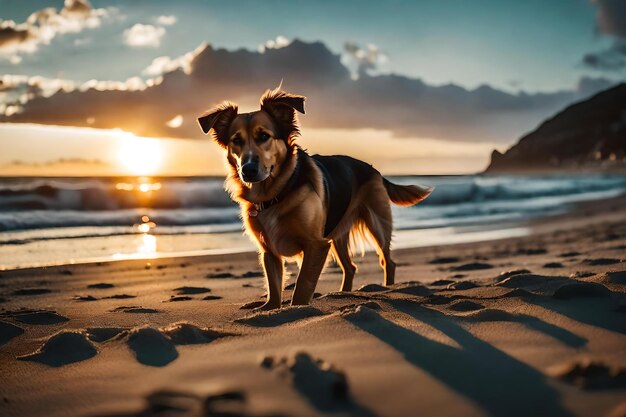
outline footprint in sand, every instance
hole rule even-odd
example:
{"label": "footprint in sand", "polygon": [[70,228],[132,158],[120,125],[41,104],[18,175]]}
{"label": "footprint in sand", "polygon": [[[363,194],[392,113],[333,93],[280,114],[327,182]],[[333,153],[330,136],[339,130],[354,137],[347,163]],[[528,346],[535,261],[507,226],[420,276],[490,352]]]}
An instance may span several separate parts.
{"label": "footprint in sand", "polygon": [[223,297],[215,295],[207,295],[202,298],[202,300],[218,300],[223,298]]}
{"label": "footprint in sand", "polygon": [[46,288],[25,288],[21,289],[18,289],[13,292],[13,295],[20,296],[29,296],[47,294],[52,292],[50,289]]}
{"label": "footprint in sand", "polygon": [[461,282],[456,282],[448,285],[446,288],[449,290],[466,290],[479,287],[479,285],[471,281],[459,281]]}
{"label": "footprint in sand", "polygon": [[10,323],[2,321],[0,321],[0,346],[3,345],[12,339],[24,333],[24,329],[20,327]]}
{"label": "footprint in sand", "polygon": [[427,285],[434,286],[446,286],[455,282],[455,281],[444,279],[439,279],[441,280],[437,280],[430,283]]}
{"label": "footprint in sand", "polygon": [[113,288],[114,286],[113,284],[107,283],[95,283],[97,284],[92,284],[87,286],[88,289],[106,289]]}
{"label": "footprint in sand", "polygon": [[179,296],[172,295],[169,299],[164,301],[165,302],[176,302],[193,300],[193,298],[189,296]]}
{"label": "footprint in sand", "polygon": [[191,295],[207,293],[212,291],[208,288],[204,287],[193,287],[186,286],[182,287],[178,287],[173,290],[177,292],[177,295]]}
{"label": "footprint in sand", "polygon": [[472,271],[481,270],[492,269],[494,266],[490,264],[486,263],[478,262],[472,262],[474,263],[469,263],[453,267],[450,268],[450,271]]}
{"label": "footprint in sand", "polygon": [[156,329],[146,326],[133,329],[129,332],[126,341],[131,350],[135,353],[136,359],[141,363],[150,366],[160,367],[168,364],[174,360],[179,356],[176,345],[185,345],[209,343],[219,338],[227,336],[232,336],[232,334],[218,332],[204,328],[200,328],[187,322],[179,322],[160,329]]}
{"label": "footprint in sand", "polygon": [[136,298],[136,296],[135,295],[123,294],[118,294],[114,295],[101,298],[103,299],[129,299]]}
{"label": "footprint in sand", "polygon": [[611,295],[611,291],[608,288],[601,284],[593,282],[574,282],[560,286],[555,290],[552,296],[558,299],[567,299],[581,297],[607,297]]}
{"label": "footprint in sand", "polygon": [[431,264],[444,264],[455,263],[460,261],[460,258],[456,257],[440,257],[432,259],[428,262]]}
{"label": "footprint in sand", "polygon": [[326,413],[344,413],[351,416],[374,416],[371,412],[358,404],[352,399],[346,375],[321,359],[313,359],[307,352],[300,352],[291,357],[276,358],[268,356],[261,361],[260,366],[276,373],[279,377],[288,379],[295,389],[314,407],[319,411]]}
{"label": "footprint in sand", "polygon": [[77,295],[73,297],[72,300],[77,301],[83,302],[96,301],[99,299],[95,297],[90,295],[85,295],[83,296]]}
{"label": "footprint in sand", "polygon": [[207,278],[214,279],[233,278],[235,277],[235,275],[229,272],[221,272],[217,273],[211,273],[206,275],[205,277]]}
{"label": "footprint in sand", "polygon": [[264,312],[260,312],[235,320],[236,323],[246,324],[251,326],[260,327],[273,327],[300,320],[312,317],[324,315],[324,313],[320,310],[310,306],[293,306],[289,307],[285,307],[279,310],[275,310]]}
{"label": "footprint in sand", "polygon": [[405,282],[394,285],[390,291],[392,293],[399,293],[412,295],[417,296],[428,296],[432,294],[432,291],[422,284],[414,281],[408,281],[410,282]]}
{"label": "footprint in sand", "polygon": [[480,310],[486,308],[482,305],[468,300],[458,300],[452,303],[447,307],[451,310],[461,312],[473,311]]}
{"label": "footprint in sand", "polygon": [[86,332],[89,339],[94,342],[101,343],[111,339],[115,337],[128,331],[128,329],[116,327],[95,327],[93,328],[87,328]]}
{"label": "footprint in sand", "polygon": [[374,292],[382,292],[389,291],[389,288],[386,287],[379,284],[366,284],[357,289],[356,291],[361,292],[365,292],[369,293]]}
{"label": "footprint in sand", "polygon": [[563,264],[559,262],[550,262],[543,265],[543,268],[554,269],[563,268]]}
{"label": "footprint in sand", "polygon": [[264,417],[281,417],[280,413],[262,414],[250,411],[245,392],[232,390],[206,396],[201,396],[195,393],[173,390],[159,390],[146,395],[144,408],[138,411],[124,412],[123,416],[127,417],[166,416],[194,417],[201,416]]}
{"label": "footprint in sand", "polygon": [[7,315],[22,323],[37,325],[48,325],[62,323],[70,320],[66,317],[62,316],[53,311],[43,310],[26,310],[9,313]]}
{"label": "footprint in sand", "polygon": [[585,259],[583,262],[588,265],[593,266],[611,265],[616,264],[621,262],[621,260],[620,259],[610,258],[595,258],[593,259]]}
{"label": "footprint in sand", "polygon": [[500,275],[495,278],[496,282],[500,282],[504,280],[513,276],[523,274],[528,274],[532,272],[527,269],[519,269],[517,270],[507,271],[500,273]]}
{"label": "footprint in sand", "polygon": [[29,361],[35,361],[53,367],[58,367],[72,363],[82,361],[91,358],[97,354],[97,350],[93,344],[88,338],[86,332],[82,331],[62,331],[52,336],[36,351],[30,354],[16,357],[17,359]]}
{"label": "footprint in sand", "polygon": [[137,306],[119,306],[110,311],[112,312],[116,312],[133,313],[140,314],[144,313],[145,314],[150,314],[157,313],[160,311],[159,310]]}
{"label": "footprint in sand", "polygon": [[551,374],[555,377],[583,389],[593,390],[596,389],[617,389],[626,387],[626,368],[622,368],[612,367],[600,361],[594,361],[587,358],[553,368]]}

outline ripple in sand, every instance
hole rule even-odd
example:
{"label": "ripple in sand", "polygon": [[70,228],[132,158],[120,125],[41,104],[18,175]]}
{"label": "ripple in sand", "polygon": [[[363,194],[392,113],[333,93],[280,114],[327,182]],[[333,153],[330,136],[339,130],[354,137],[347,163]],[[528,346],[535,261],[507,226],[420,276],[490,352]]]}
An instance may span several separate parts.
{"label": "ripple in sand", "polygon": [[621,262],[621,260],[620,259],[610,258],[595,258],[593,259],[585,259],[583,262],[588,265],[593,266],[611,265],[616,264]]}
{"label": "ripple in sand", "polygon": [[620,368],[612,367],[599,361],[595,361],[588,359],[583,360],[566,364],[558,368],[554,369],[553,374],[556,377],[564,381],[577,386],[583,389],[613,389],[626,387],[626,368]]}
{"label": "ripple in sand", "polygon": [[167,365],[178,357],[178,353],[173,342],[170,338],[154,328],[146,327],[142,327],[131,330],[128,336],[127,343],[129,347],[134,353],[137,361],[145,365],[159,367]]}
{"label": "ripple in sand", "polygon": [[113,288],[114,286],[113,284],[107,283],[98,283],[96,284],[92,284],[87,286],[88,289],[106,289]]}
{"label": "ripple in sand", "polygon": [[493,265],[486,263],[476,262],[472,262],[474,263],[469,263],[450,268],[451,271],[472,271],[481,270],[492,269]]}
{"label": "ripple in sand", "polygon": [[191,295],[198,294],[207,293],[211,291],[209,288],[203,287],[193,287],[185,286],[183,287],[179,287],[174,289],[174,291],[176,291],[178,295]]}
{"label": "ripple in sand", "polygon": [[69,321],[67,317],[62,316],[53,311],[43,310],[26,310],[8,314],[16,320],[26,324],[43,325],[47,325],[56,324]]}
{"label": "ripple in sand", "polygon": [[20,327],[10,323],[2,321],[0,321],[0,346],[6,343],[12,339],[24,333],[24,329]]}
{"label": "ripple in sand", "polygon": [[50,289],[46,288],[25,288],[21,289],[18,289],[13,292],[13,295],[20,296],[29,296],[47,294],[52,292]]}
{"label": "ripple in sand", "polygon": [[72,363],[82,361],[91,358],[97,354],[97,350],[89,339],[84,331],[62,331],[52,336],[34,353],[17,357],[21,360],[34,361],[53,367],[58,367]]}
{"label": "ripple in sand", "polygon": [[240,319],[236,319],[235,322],[257,327],[272,327],[312,317],[324,315],[324,313],[320,310],[310,306],[292,306],[290,307],[286,307],[279,310],[275,310],[253,314]]}

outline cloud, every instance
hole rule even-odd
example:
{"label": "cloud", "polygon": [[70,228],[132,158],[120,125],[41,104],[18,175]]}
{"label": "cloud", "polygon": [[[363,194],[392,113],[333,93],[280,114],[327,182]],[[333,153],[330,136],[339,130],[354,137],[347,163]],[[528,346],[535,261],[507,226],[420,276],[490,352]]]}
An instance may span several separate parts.
{"label": "cloud", "polygon": [[591,0],[598,8],[596,19],[596,27],[599,34],[613,38],[613,43],[611,47],[601,51],[585,54],[582,59],[583,66],[597,71],[612,72],[621,71],[626,69],[626,1],[622,0]]}
{"label": "cloud", "polygon": [[[257,109],[259,96],[268,88],[273,88],[283,79],[286,90],[307,96],[307,114],[301,118],[305,128],[388,130],[398,138],[426,138],[473,142],[511,142],[563,107],[609,86],[610,80],[588,78],[571,90],[531,94],[523,92],[512,94],[485,85],[471,90],[452,84],[437,86],[429,85],[418,79],[392,74],[371,74],[366,71],[355,80],[340,58],[320,42],[306,43],[295,39],[283,48],[266,49],[263,53],[243,49],[232,51],[205,45],[182,58],[164,60],[148,72],[162,75],[146,81],[136,77],[125,82],[93,81],[76,86],[71,91],[60,90],[48,97],[38,94],[19,103],[19,112],[0,116],[0,122],[22,122],[102,128],[120,128],[142,136],[192,138],[203,138],[195,121],[197,116],[207,109],[224,100],[236,101],[243,111]],[[179,127],[167,126],[167,122],[180,115],[182,120]]]}
{"label": "cloud", "polygon": [[160,16],[156,19],[158,24],[165,26],[170,26],[176,23],[177,21],[177,17],[173,15],[164,15]]}
{"label": "cloud", "polygon": [[259,45],[257,49],[259,53],[264,53],[268,49],[278,49],[283,48],[289,45],[292,42],[284,36],[280,35],[274,40],[269,40],[264,43]]}
{"label": "cloud", "polygon": [[353,78],[356,78],[366,71],[371,70],[377,70],[379,66],[384,64],[388,61],[388,57],[385,53],[381,52],[377,46],[373,44],[367,44],[364,48],[352,41],[348,41],[344,43],[344,62],[348,67],[352,67],[354,73]]}
{"label": "cloud", "polygon": [[598,9],[596,20],[598,31],[604,34],[619,37],[626,38],[626,2],[623,0],[593,0],[593,3],[597,5]]}
{"label": "cloud", "polygon": [[59,34],[72,33],[77,33],[85,29],[91,29],[100,26],[103,19],[111,15],[116,10],[111,8],[106,9],[102,8],[94,9],[87,0],[65,0],[64,7],[60,10],[51,7],[36,11],[29,16],[25,22],[19,24],[11,20],[0,21],[0,54],[12,57],[19,53],[34,53],[40,44],[47,44]]}
{"label": "cloud", "polygon": [[619,71],[626,68],[626,40],[616,40],[611,47],[602,51],[593,53],[585,54],[582,60],[583,64],[588,68],[596,70],[609,72],[614,71]]}
{"label": "cloud", "polygon": [[154,76],[158,76],[168,72],[177,71],[175,70],[181,69],[188,74],[191,72],[191,63],[198,54],[207,47],[207,43],[203,43],[193,51],[187,53],[177,58],[173,59],[168,56],[161,56],[154,59],[151,64],[142,71],[143,75]]}
{"label": "cloud", "polygon": [[128,45],[134,47],[156,47],[160,46],[161,38],[165,35],[166,31],[165,28],[137,23],[123,32],[124,42]]}

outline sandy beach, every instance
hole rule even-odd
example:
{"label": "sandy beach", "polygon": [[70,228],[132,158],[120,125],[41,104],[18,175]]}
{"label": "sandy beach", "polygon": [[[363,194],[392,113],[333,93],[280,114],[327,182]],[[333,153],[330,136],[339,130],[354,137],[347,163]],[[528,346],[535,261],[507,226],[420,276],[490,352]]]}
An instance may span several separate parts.
{"label": "sandy beach", "polygon": [[[531,236],[479,243],[396,250],[397,285],[383,288],[377,260],[370,252],[359,260],[354,292],[338,293],[341,271],[330,261],[310,307],[288,307],[264,314],[251,310],[264,297],[264,282],[254,253],[245,254],[111,262],[6,271],[0,276],[0,413],[4,416],[405,416],[626,416],[626,213],[623,198],[582,204],[574,213],[533,223]],[[288,300],[293,287],[295,266],[289,265],[284,298]]]}

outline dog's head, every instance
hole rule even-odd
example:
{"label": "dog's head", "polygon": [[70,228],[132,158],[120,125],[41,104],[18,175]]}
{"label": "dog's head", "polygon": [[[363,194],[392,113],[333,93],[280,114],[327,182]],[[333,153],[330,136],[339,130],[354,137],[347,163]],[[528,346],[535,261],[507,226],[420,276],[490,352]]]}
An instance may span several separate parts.
{"label": "dog's head", "polygon": [[276,89],[267,91],[261,98],[261,107],[259,111],[248,113],[238,114],[237,105],[226,102],[202,115],[198,120],[202,129],[205,134],[210,132],[213,138],[227,153],[228,162],[237,173],[242,181],[246,183],[253,183],[263,181],[269,177],[279,168],[293,146],[293,141],[299,132],[296,111],[304,114],[304,105],[305,97],[291,94]]}

